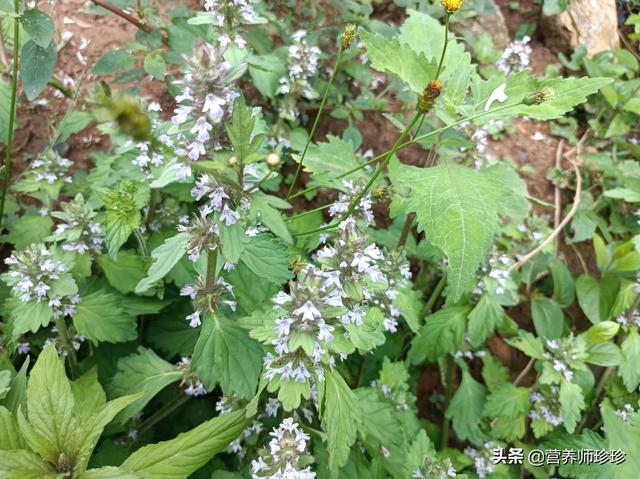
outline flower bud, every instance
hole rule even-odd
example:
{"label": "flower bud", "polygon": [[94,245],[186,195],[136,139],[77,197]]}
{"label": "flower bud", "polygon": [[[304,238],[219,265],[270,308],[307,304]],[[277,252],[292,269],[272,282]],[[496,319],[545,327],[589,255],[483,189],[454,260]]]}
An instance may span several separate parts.
{"label": "flower bud", "polygon": [[530,105],[536,105],[553,100],[555,96],[555,92],[552,88],[548,87],[543,87],[533,91],[525,98],[525,104]]}
{"label": "flower bud", "polygon": [[460,9],[461,5],[462,7],[463,0],[442,0],[441,3],[447,14],[451,14],[455,12]]}
{"label": "flower bud", "polygon": [[348,49],[354,39],[357,35],[356,26],[350,23],[345,29],[341,37],[342,46],[344,50]]}
{"label": "flower bud", "polygon": [[232,166],[235,166],[238,162],[238,160],[236,156],[231,156],[228,160],[228,164]]}
{"label": "flower bud", "polygon": [[442,90],[443,86],[442,82],[438,80],[431,80],[426,87],[423,92],[418,98],[418,102],[417,107],[421,112],[425,113],[430,111],[433,107]]}
{"label": "flower bud", "polygon": [[267,156],[266,161],[268,166],[274,168],[279,166],[281,162],[281,156],[276,153],[271,153]]}
{"label": "flower bud", "polygon": [[122,96],[113,100],[110,105],[110,112],[113,118],[117,123],[121,132],[131,137],[137,141],[143,141],[149,138],[151,125],[147,113],[135,98],[127,96]]}

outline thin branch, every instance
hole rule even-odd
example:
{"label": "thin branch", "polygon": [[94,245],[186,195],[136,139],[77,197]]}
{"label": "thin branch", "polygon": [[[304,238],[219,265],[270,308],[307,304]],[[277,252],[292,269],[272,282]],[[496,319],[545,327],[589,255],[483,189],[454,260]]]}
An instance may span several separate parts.
{"label": "thin branch", "polygon": [[511,266],[508,270],[510,272],[518,269],[532,259],[551,243],[556,238],[577,212],[581,200],[582,186],[582,180],[580,170],[575,159],[570,159],[571,166],[572,166],[576,175],[576,190],[573,204],[571,210],[547,238],[538,246],[530,252],[521,258],[518,262]]}
{"label": "thin branch", "polygon": [[513,382],[513,386],[517,386],[521,383],[531,370],[535,362],[535,358],[531,358],[528,362],[524,369],[522,370]]}
{"label": "thin branch", "polygon": [[141,20],[104,0],[89,0],[94,4],[107,10],[124,19],[138,28],[148,33],[155,29],[150,25],[141,21]]}
{"label": "thin branch", "polygon": [[[561,218],[561,207],[562,209],[561,194],[560,187],[558,182],[556,182],[554,190],[554,228],[558,228]],[[561,167],[562,155],[564,144],[564,140],[561,139],[558,144],[556,151],[555,161],[555,165],[556,171],[559,171]],[[556,238],[556,249],[558,249],[560,239]]]}

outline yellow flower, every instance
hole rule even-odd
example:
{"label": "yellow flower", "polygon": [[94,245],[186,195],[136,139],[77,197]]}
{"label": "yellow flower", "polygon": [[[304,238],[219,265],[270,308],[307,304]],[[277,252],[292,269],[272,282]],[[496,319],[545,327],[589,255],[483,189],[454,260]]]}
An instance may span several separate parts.
{"label": "yellow flower", "polygon": [[464,0],[442,0],[441,3],[445,10],[448,14],[451,14],[455,12],[460,9]]}

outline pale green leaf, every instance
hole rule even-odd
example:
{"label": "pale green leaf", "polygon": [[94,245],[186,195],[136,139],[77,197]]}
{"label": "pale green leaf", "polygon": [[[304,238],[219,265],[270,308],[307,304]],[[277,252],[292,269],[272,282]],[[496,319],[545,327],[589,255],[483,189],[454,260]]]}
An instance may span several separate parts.
{"label": "pale green leaf", "polygon": [[607,400],[601,408],[601,413],[608,442],[608,449],[621,449],[625,454],[625,461],[620,465],[613,467],[614,471],[613,479],[629,479],[637,476],[640,466],[640,415],[637,413],[632,414],[628,421],[623,421],[616,413]]}
{"label": "pale green leaf", "polygon": [[135,472],[140,479],[185,479],[198,469],[204,465],[216,454],[226,449],[229,444],[239,436],[248,423],[243,410],[235,412],[206,421],[190,431],[179,434],[176,438],[158,443],[145,446],[136,451],[124,461],[120,468],[126,471]]}
{"label": "pale green leaf", "polygon": [[42,327],[48,326],[53,317],[53,312],[47,301],[36,302],[32,301],[24,303],[17,299],[12,298],[6,303],[15,307],[9,313],[13,321],[13,325],[12,334],[14,339],[29,331],[34,332],[38,331]]}
{"label": "pale green leaf", "polygon": [[4,479],[62,479],[63,475],[57,473],[51,465],[46,463],[35,453],[25,450],[0,450],[0,476]]}
{"label": "pale green leaf", "polygon": [[39,46],[33,39],[23,45],[20,56],[20,75],[25,93],[29,101],[34,100],[42,91],[46,86],[53,73],[57,58],[57,47],[55,42],[51,42],[46,48]]}
{"label": "pale green leaf", "polygon": [[469,313],[470,306],[448,306],[428,316],[424,325],[419,333],[413,340],[408,356],[412,363],[416,364],[425,360],[434,361],[446,353],[453,354],[458,351],[462,344],[463,340],[467,314]]}
{"label": "pale green leaf", "polygon": [[28,9],[30,10],[25,10],[21,18],[21,24],[25,31],[37,45],[43,48],[47,48],[52,41],[55,29],[52,19],[48,15],[37,9]]}
{"label": "pale green leaf", "polygon": [[267,235],[263,234],[249,239],[247,241],[244,252],[241,257],[241,261],[255,274],[261,278],[276,284],[281,284],[290,279],[293,275],[289,268],[287,249],[283,243]]}
{"label": "pale green leaf", "polygon": [[138,475],[134,473],[125,471],[121,468],[110,466],[106,466],[96,469],[91,469],[86,471],[79,476],[79,479],[139,479]]}
{"label": "pale green leaf", "polygon": [[0,406],[0,450],[7,450],[24,448],[24,442],[21,436],[16,418],[8,409],[3,406]]}
{"label": "pale green leaf", "polygon": [[110,256],[105,254],[98,256],[97,262],[104,272],[110,284],[121,293],[126,294],[134,290],[136,286],[146,275],[144,258],[129,250],[120,250],[115,259]]}
{"label": "pale green leaf", "polygon": [[53,222],[51,218],[47,216],[33,215],[25,215],[18,218],[13,224],[10,232],[8,236],[9,241],[13,244],[15,249],[20,250],[34,243],[42,243],[50,234],[53,226]]}
{"label": "pale green leaf", "polygon": [[622,344],[621,348],[623,359],[620,364],[618,372],[622,379],[628,391],[631,392],[635,390],[640,384],[640,337],[636,329],[631,329],[627,337]]}
{"label": "pale green leaf", "polygon": [[556,302],[549,298],[540,296],[531,298],[531,311],[535,329],[538,336],[548,339],[555,339],[561,337],[564,327],[564,315],[561,307]]}
{"label": "pale green leaf", "polygon": [[564,420],[564,425],[568,433],[573,433],[580,419],[582,410],[585,406],[585,404],[581,387],[578,385],[563,379],[560,386],[559,398],[561,405],[561,413]]}
{"label": "pale green leaf", "polygon": [[529,388],[517,387],[508,382],[497,386],[489,395],[485,407],[485,413],[491,417],[500,417],[514,420],[528,415],[530,409],[529,392]]}
{"label": "pale green leaf", "polygon": [[102,342],[125,342],[137,338],[136,318],[127,314],[122,310],[121,301],[116,295],[102,291],[97,291],[86,296],[82,297],[80,302],[76,307],[76,311],[72,319],[78,333],[95,343]]}
{"label": "pale green leaf", "polygon": [[447,418],[451,419],[453,427],[458,437],[463,440],[467,439],[477,444],[484,441],[485,436],[480,429],[480,419],[483,414],[487,392],[485,387],[473,379],[467,368],[462,368],[462,380],[447,409],[445,414]]}
{"label": "pale green leaf", "polygon": [[186,252],[189,239],[189,234],[185,232],[173,236],[169,238],[160,246],[153,250],[151,254],[155,261],[150,267],[146,277],[139,281],[134,291],[139,294],[147,290],[156,282],[163,278],[178,262],[183,257]]}

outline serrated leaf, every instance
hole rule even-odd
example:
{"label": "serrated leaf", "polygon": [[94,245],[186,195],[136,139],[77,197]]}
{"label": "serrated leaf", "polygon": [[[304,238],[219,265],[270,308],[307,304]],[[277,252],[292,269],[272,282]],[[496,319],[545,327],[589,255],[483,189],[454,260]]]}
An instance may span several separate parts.
{"label": "serrated leaf", "polygon": [[25,450],[8,450],[6,451],[0,450],[0,474],[3,479],[57,479],[61,476],[54,470],[52,466],[46,463],[35,453]]}
{"label": "serrated leaf", "polygon": [[79,476],[79,479],[139,479],[139,476],[134,473],[127,472],[118,467],[110,466],[106,466],[96,469],[91,469],[86,471]]}
{"label": "serrated leaf", "polygon": [[354,394],[339,373],[330,370],[325,376],[325,384],[324,403],[322,419],[323,428],[327,433],[327,446],[329,454],[329,468],[333,477],[338,477],[338,473],[341,467],[346,463],[351,447],[355,441],[358,427],[362,420],[361,410]]}
{"label": "serrated leaf", "polygon": [[75,401],[65,371],[63,362],[59,359],[55,346],[51,344],[41,352],[30,374],[27,387],[27,404],[28,422],[37,441],[28,441],[29,447],[49,462],[57,463],[59,454],[64,453],[71,454],[69,440],[76,426],[73,415]]}
{"label": "serrated leaf", "polygon": [[108,75],[120,70],[128,69],[135,63],[135,57],[125,50],[114,50],[106,53],[97,61],[92,70],[93,74],[98,75]]}
{"label": "serrated leaf", "polygon": [[[563,434],[555,435],[551,438],[542,444],[544,449],[575,450],[598,450],[607,449],[607,441],[595,432],[586,429],[582,434],[578,435]],[[561,464],[558,471],[564,476],[577,479],[613,479],[615,466],[611,464],[593,464],[573,462],[565,465]]]}
{"label": "serrated leaf", "polygon": [[564,420],[564,425],[568,433],[573,433],[580,419],[582,410],[585,406],[582,390],[580,386],[563,379],[560,386],[559,399],[561,406],[561,414]]}
{"label": "serrated leaf", "polygon": [[204,317],[204,322],[200,336],[194,350],[192,364],[199,377],[207,389],[212,390],[219,382],[225,395],[234,395],[240,398],[248,399],[254,396],[262,368],[263,356],[262,347],[234,322],[222,317]]}
{"label": "serrated leaf", "polygon": [[[9,84],[1,78],[0,81],[0,144],[5,144],[8,138],[10,110],[11,102],[11,88]],[[14,125],[14,130],[16,129],[17,120]]]}
{"label": "serrated leaf", "polygon": [[640,383],[640,368],[637,366],[640,365],[640,337],[636,329],[632,329],[627,337],[621,345],[621,349],[623,357],[619,367],[619,374],[622,378],[624,384],[629,392],[635,391]]}
{"label": "serrated leaf", "polygon": [[413,340],[408,356],[413,365],[419,363],[426,359],[430,361],[434,361],[446,353],[453,354],[458,351],[463,341],[467,314],[469,313],[470,306],[448,306],[425,318],[425,324],[417,335]]}
{"label": "serrated leaf", "polygon": [[7,302],[15,307],[9,313],[13,322],[12,337],[16,338],[29,331],[34,332],[38,331],[42,327],[47,326],[53,318],[53,310],[46,301],[36,302],[33,301],[25,303],[16,298],[12,298]]}
{"label": "serrated leaf", "polygon": [[408,46],[402,44],[396,39],[390,40],[377,34],[372,34],[360,27],[359,36],[367,51],[367,56],[371,62],[372,67],[377,70],[391,74],[405,82],[413,92],[418,94],[422,93],[430,80],[434,79],[437,68],[436,61],[430,61],[421,53],[417,53]]}
{"label": "serrated leaf", "polygon": [[248,423],[244,411],[242,410],[206,421],[190,431],[179,434],[176,438],[142,447],[136,451],[124,461],[120,468],[126,471],[133,472],[142,479],[185,479],[209,461],[216,454],[222,451],[234,440],[239,436]]}
{"label": "serrated leaf", "polygon": [[555,339],[561,337],[564,327],[564,315],[561,307],[556,302],[549,298],[543,297],[533,297],[531,300],[531,312],[536,332],[538,336],[549,339]]}
{"label": "serrated leaf", "polygon": [[462,380],[447,409],[445,414],[447,418],[451,419],[453,427],[458,437],[463,440],[467,439],[477,444],[484,441],[485,436],[480,429],[480,421],[484,409],[487,392],[485,387],[473,379],[473,378],[466,368],[462,368]]}
{"label": "serrated leaf", "polygon": [[144,259],[132,251],[124,250],[120,250],[115,259],[108,255],[101,255],[97,257],[97,262],[104,272],[110,284],[121,293],[126,294],[134,290],[137,284],[146,276]]}
{"label": "serrated leaf", "polygon": [[26,96],[31,101],[35,99],[42,91],[46,86],[53,73],[57,58],[57,49],[55,43],[51,42],[48,47],[44,48],[39,45],[34,41],[30,40],[22,46],[20,57],[20,76]]}
{"label": "serrated leaf", "polygon": [[176,369],[174,365],[161,358],[152,350],[140,346],[136,353],[124,357],[118,360],[118,371],[107,385],[107,390],[110,397],[118,397],[137,393],[141,393],[140,397],[121,411],[117,416],[117,421],[122,423],[144,409],[148,402],[165,387],[181,379],[182,373]]}
{"label": "serrated leaf", "polygon": [[137,337],[137,323],[135,317],[125,314],[121,307],[121,301],[116,295],[102,291],[97,291],[86,296],[82,297],[80,302],[76,307],[76,311],[72,319],[78,333],[95,343],[102,342],[109,342],[113,343],[130,341]]}
{"label": "serrated leaf", "polygon": [[468,326],[469,334],[472,344],[479,345],[492,334],[496,327],[500,325],[504,314],[502,307],[493,297],[487,294],[483,294],[478,302],[468,316],[469,321]]}
{"label": "serrated leaf", "polygon": [[625,461],[619,465],[613,466],[615,479],[624,479],[635,477],[640,469],[640,416],[637,412],[632,414],[628,421],[623,421],[616,413],[607,401],[601,406],[601,413],[608,442],[609,449],[617,449],[622,450],[625,454]]}
{"label": "serrated leaf", "polygon": [[431,168],[420,168],[409,166],[402,166],[395,186],[410,188],[412,193],[408,201],[408,211],[416,213],[419,228],[424,231],[429,242],[440,248],[448,258],[447,275],[447,302],[457,302],[463,294],[473,289],[476,283],[475,274],[478,267],[485,258],[494,236],[500,225],[500,215],[504,210],[504,204],[510,201],[513,194],[511,189],[500,182],[495,170],[487,168],[478,171],[454,164],[446,164]]}
{"label": "serrated leaf", "polygon": [[286,246],[281,242],[265,234],[248,239],[244,251],[240,259],[254,274],[261,278],[276,284],[281,284],[290,279],[293,275],[289,268],[289,264]]}
{"label": "serrated leaf", "polygon": [[[332,135],[327,135],[328,142],[314,143],[310,145],[303,163],[304,170],[312,174],[314,180],[325,184],[338,183],[335,178],[357,168],[360,164],[355,156],[353,144],[349,142]],[[359,171],[353,174],[357,179]],[[294,159],[299,162],[299,157],[294,156]]]}
{"label": "serrated leaf", "polygon": [[0,406],[0,450],[20,449],[24,448],[24,442],[21,436],[16,418],[8,409],[3,406]]}
{"label": "serrated leaf", "polygon": [[42,243],[50,234],[53,226],[53,222],[51,218],[47,216],[31,215],[26,215],[19,218],[13,223],[10,234],[8,236],[9,241],[14,244],[15,249],[20,250],[34,243]]}
{"label": "serrated leaf", "polygon": [[246,104],[244,97],[241,94],[234,102],[231,121],[230,125],[226,125],[226,129],[233,146],[234,152],[239,162],[243,163],[248,159],[251,154],[255,152],[260,145],[261,141],[258,137],[254,138],[253,133],[255,122],[252,111]]}
{"label": "serrated leaf", "polygon": [[529,392],[529,388],[517,387],[510,383],[506,382],[497,386],[489,395],[485,407],[485,413],[491,417],[502,417],[508,419],[514,420],[528,415],[530,409]]}
{"label": "serrated leaf", "polygon": [[166,63],[164,59],[160,53],[154,52],[145,56],[143,65],[145,71],[155,79],[162,80],[164,76],[166,69]]}
{"label": "serrated leaf", "polygon": [[151,254],[155,261],[150,267],[146,277],[139,281],[134,291],[139,294],[147,290],[156,282],[166,276],[186,252],[189,239],[189,234],[185,232],[173,236],[169,238],[160,246],[154,249]]}

